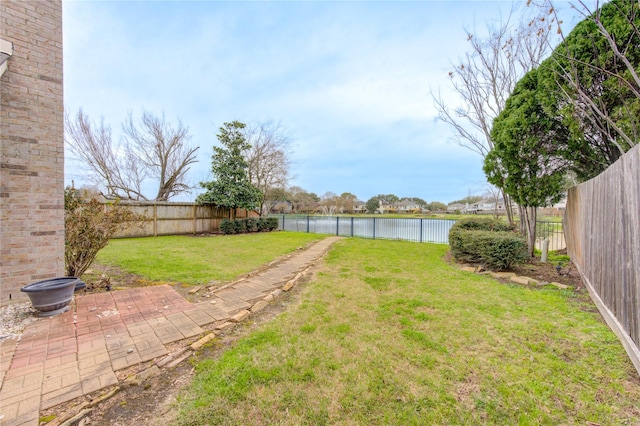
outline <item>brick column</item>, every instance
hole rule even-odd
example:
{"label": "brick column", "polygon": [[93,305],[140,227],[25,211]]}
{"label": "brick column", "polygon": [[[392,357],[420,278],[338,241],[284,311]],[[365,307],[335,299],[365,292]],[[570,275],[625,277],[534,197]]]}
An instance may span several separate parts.
{"label": "brick column", "polygon": [[32,281],[64,275],[64,199],[63,84],[62,1],[2,1],[0,5],[0,38],[13,43],[14,52],[7,62],[7,68],[0,80],[0,304],[26,297],[18,289]]}

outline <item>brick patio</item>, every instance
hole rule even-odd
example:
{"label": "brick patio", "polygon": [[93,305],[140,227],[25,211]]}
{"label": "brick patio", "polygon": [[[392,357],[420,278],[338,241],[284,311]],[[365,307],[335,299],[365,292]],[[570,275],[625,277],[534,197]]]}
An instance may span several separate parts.
{"label": "brick patio", "polygon": [[159,360],[169,353],[166,345],[203,335],[206,327],[212,328],[218,325],[222,328],[251,312],[252,307],[261,308],[295,277],[323,256],[337,238],[333,237],[316,243],[306,250],[296,252],[284,261],[261,273],[216,290],[206,302],[192,304],[170,287],[165,285],[77,296],[69,312],[48,318],[42,318],[28,326],[23,333],[20,341],[10,340],[0,341],[0,378],[2,382],[0,390],[0,425],[37,425],[40,411],[114,385],[119,384],[115,372],[146,361]]}

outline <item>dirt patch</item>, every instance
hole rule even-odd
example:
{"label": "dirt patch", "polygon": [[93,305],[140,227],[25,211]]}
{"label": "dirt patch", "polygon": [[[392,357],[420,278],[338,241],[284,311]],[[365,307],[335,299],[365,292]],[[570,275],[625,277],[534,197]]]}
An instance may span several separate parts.
{"label": "dirt patch", "polygon": [[[572,262],[562,262],[558,270],[558,263],[550,262],[542,263],[537,258],[530,262],[522,265],[518,265],[509,270],[517,275],[532,278],[542,283],[549,283],[554,282],[570,286],[574,290],[580,292],[587,291],[578,271]],[[457,264],[449,251],[443,258],[448,264],[459,266],[469,266],[478,267],[478,265],[467,265]],[[514,284],[509,278],[496,278],[499,282]],[[484,271],[484,269],[479,270]]]}
{"label": "dirt patch", "polygon": [[515,267],[511,270],[518,275],[528,276],[542,282],[556,282],[561,284],[568,285],[579,291],[586,290],[579,273],[573,263],[564,264],[558,269],[558,265],[549,262],[543,263],[535,259],[533,262]]}

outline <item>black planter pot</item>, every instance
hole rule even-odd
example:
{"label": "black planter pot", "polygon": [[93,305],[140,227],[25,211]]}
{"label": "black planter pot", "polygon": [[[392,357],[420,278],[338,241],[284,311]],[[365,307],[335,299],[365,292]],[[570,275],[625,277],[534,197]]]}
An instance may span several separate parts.
{"label": "black planter pot", "polygon": [[39,311],[39,317],[52,316],[69,310],[68,306],[72,299],[74,291],[86,287],[85,283],[76,277],[60,277],[36,282],[27,285],[21,288],[21,291],[27,293],[34,308]]}

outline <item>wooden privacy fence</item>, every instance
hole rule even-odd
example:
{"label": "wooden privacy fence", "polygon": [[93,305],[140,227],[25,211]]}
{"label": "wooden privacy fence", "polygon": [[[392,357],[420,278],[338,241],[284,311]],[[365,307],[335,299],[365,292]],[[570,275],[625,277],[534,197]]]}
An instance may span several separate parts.
{"label": "wooden privacy fence", "polygon": [[[134,226],[120,233],[115,237],[159,236],[164,235],[194,234],[218,232],[221,220],[229,218],[229,209],[208,205],[199,205],[195,203],[155,202],[122,202],[135,213],[145,216],[149,219],[140,227]],[[254,211],[248,211],[244,209],[236,209],[235,218],[256,217],[260,216]],[[105,209],[110,205],[105,204]]]}
{"label": "wooden privacy fence", "polygon": [[569,255],[581,274],[593,300],[609,325],[623,344],[636,368],[640,373],[640,164],[640,145],[634,147],[600,175],[569,190],[564,223],[564,228]]}

